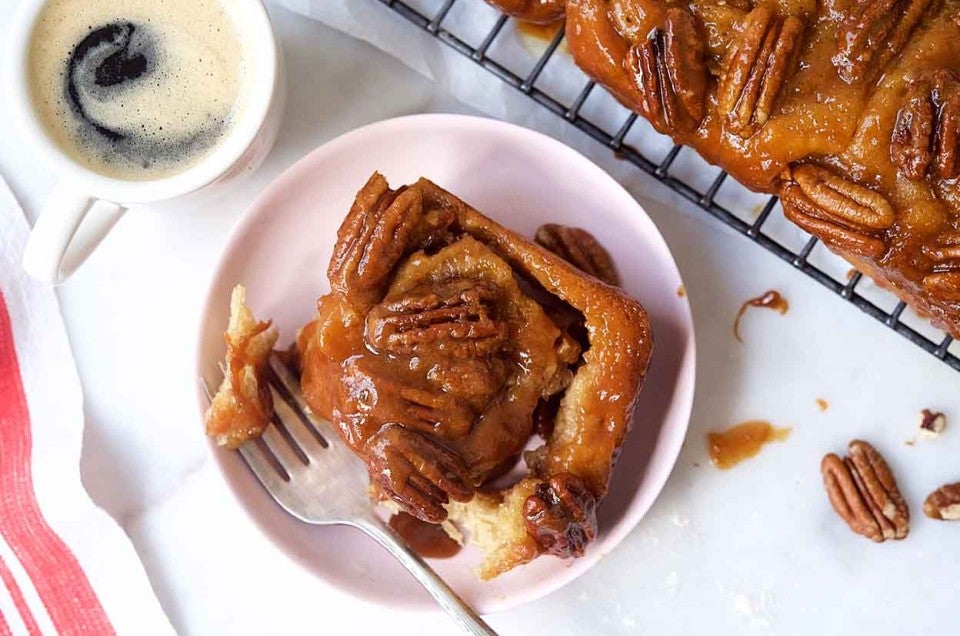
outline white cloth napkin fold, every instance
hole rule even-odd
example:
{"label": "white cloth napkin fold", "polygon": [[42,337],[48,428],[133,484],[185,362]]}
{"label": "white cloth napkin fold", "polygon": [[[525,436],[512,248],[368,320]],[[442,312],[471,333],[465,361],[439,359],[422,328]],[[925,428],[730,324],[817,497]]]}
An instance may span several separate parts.
{"label": "white cloth napkin fold", "polygon": [[29,228],[20,208],[5,182],[0,177],[0,634],[166,634],[173,633],[131,544],[121,528],[89,499],[81,484],[79,467],[84,423],[81,388],[56,297],[51,287],[29,278],[19,265]]}

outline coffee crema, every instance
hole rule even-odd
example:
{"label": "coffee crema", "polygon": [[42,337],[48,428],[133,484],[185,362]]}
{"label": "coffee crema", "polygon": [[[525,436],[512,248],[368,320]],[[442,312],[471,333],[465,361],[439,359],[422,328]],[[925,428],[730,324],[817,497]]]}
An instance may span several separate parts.
{"label": "coffee crema", "polygon": [[107,176],[130,180],[156,179],[182,172],[208,156],[230,129],[241,109],[248,89],[243,42],[225,4],[217,0],[51,0],[41,11],[32,35],[28,65],[33,103],[43,125],[60,148],[81,165]]}

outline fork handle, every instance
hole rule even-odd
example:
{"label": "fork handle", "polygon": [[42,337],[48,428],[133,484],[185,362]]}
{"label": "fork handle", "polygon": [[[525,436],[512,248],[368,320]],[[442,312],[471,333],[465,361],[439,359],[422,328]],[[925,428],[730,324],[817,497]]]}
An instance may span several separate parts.
{"label": "fork handle", "polygon": [[478,636],[497,636],[496,632],[465,603],[421,557],[414,552],[380,519],[374,518],[356,523],[357,527],[366,533],[392,554],[412,574],[440,605],[458,624],[465,633]]}

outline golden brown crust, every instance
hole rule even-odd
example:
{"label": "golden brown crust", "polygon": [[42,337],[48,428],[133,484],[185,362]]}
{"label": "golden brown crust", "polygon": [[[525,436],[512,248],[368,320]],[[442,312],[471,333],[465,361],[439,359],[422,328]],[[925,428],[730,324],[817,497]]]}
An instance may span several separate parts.
{"label": "golden brown crust", "polygon": [[[380,492],[417,517],[436,523],[450,517],[468,526],[480,519],[495,519],[504,531],[491,535],[483,577],[497,575],[542,553],[577,557],[596,533],[595,505],[605,496],[615,459],[631,423],[634,405],[649,362],[652,343],[647,315],[636,301],[493,221],[426,179],[393,192],[380,175],[374,175],[361,191],[339,234],[330,269],[332,293],[318,300],[317,318],[302,330],[299,340],[303,392],[314,411],[334,421],[349,445],[365,460]],[[476,491],[517,458],[535,430],[534,413],[543,414],[545,403],[556,406],[556,417],[542,447],[527,455],[529,477],[491,498]],[[586,353],[551,316],[561,307],[582,317],[589,341]],[[387,260],[374,264],[363,260],[371,253]]]}
{"label": "golden brown crust", "polygon": [[218,445],[236,449],[250,439],[259,436],[268,425],[273,413],[273,404],[270,390],[264,375],[269,355],[278,337],[278,333],[269,322],[258,322],[246,304],[246,289],[238,285],[232,290],[228,328],[224,336],[226,344],[225,371],[223,380],[205,415],[206,434],[214,437]]}
{"label": "golden brown crust", "polygon": [[[785,215],[952,334],[960,338],[960,262],[953,239],[960,228],[960,155],[960,3],[955,0],[786,0],[775,3],[743,3],[720,0],[568,0],[566,34],[576,63],[627,107],[647,117],[657,129],[690,146],[753,190],[782,196]],[[648,69],[658,69],[657,78],[681,75],[687,63],[663,53],[657,38],[682,14],[694,21],[684,27],[688,51],[703,51],[706,73],[702,117],[686,117],[671,93],[649,79]]]}

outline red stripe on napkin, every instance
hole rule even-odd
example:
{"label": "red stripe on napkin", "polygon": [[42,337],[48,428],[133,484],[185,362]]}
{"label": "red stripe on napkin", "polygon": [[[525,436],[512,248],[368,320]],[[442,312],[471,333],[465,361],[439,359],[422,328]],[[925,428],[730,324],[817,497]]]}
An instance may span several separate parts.
{"label": "red stripe on napkin", "polygon": [[[0,580],[7,589],[22,620],[30,636],[40,635],[41,633],[37,624],[29,608],[26,603],[20,588],[6,564],[0,558]],[[11,633],[4,620],[1,612],[0,614],[0,636]],[[0,297],[0,302],[2,302],[2,297]]]}
{"label": "red stripe on napkin", "polygon": [[[11,324],[4,298],[0,292],[0,532],[29,576],[57,632],[62,635],[83,634],[114,634],[113,628],[74,555],[48,525],[40,512],[33,488],[31,466],[31,436],[30,419],[16,355]],[[51,400],[56,387],[48,387],[47,394]]]}
{"label": "red stripe on napkin", "polygon": [[2,612],[0,612],[0,636],[12,636],[10,629],[5,620]]}

